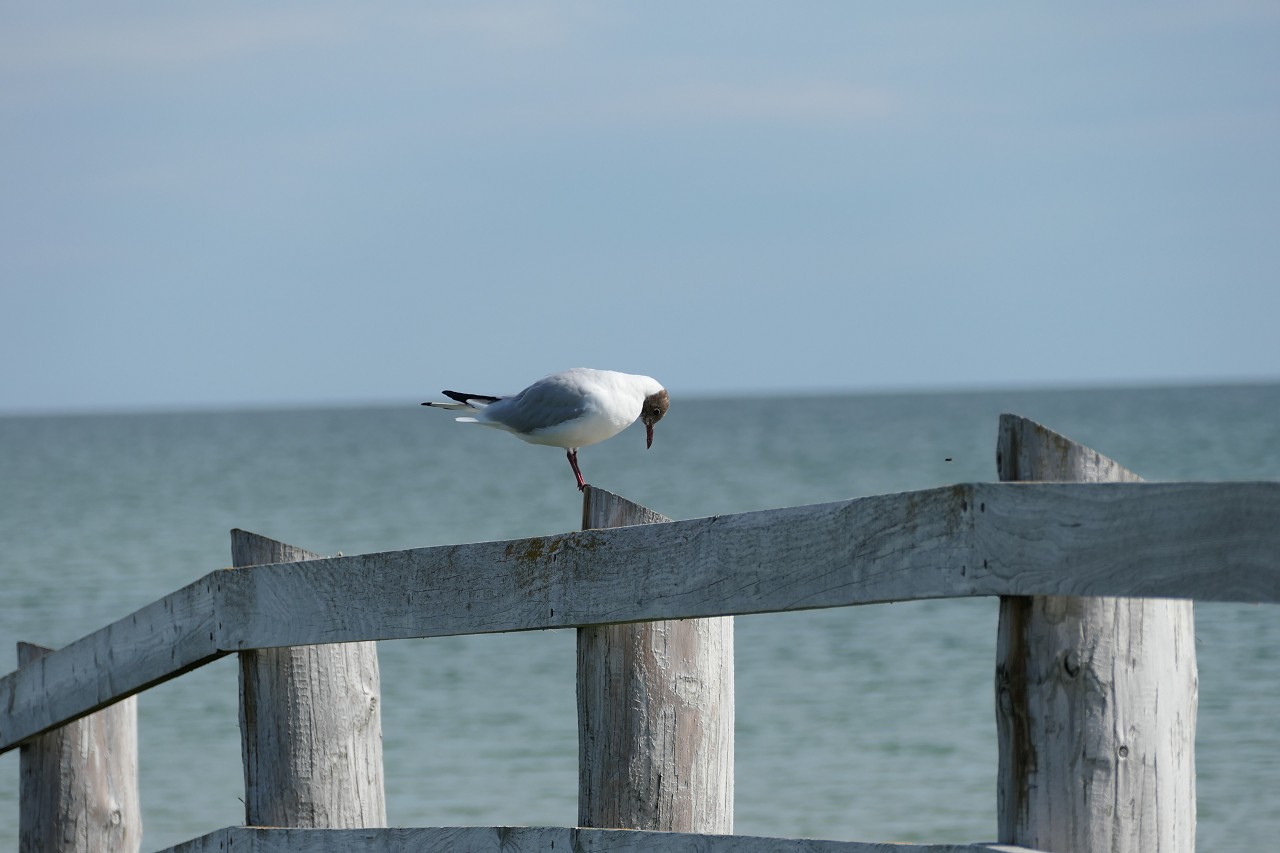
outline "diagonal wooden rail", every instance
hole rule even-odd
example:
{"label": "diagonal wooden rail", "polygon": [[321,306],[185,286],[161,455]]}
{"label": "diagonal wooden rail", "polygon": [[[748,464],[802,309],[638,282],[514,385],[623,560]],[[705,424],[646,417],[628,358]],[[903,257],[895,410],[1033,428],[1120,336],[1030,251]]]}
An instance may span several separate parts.
{"label": "diagonal wooden rail", "polygon": [[909,599],[1009,595],[1131,596],[1280,603],[1280,483],[977,483],[813,505],[632,527],[483,543],[443,546],[217,571],[0,679],[0,751],[229,653],[254,648],[526,630],[845,606]]}

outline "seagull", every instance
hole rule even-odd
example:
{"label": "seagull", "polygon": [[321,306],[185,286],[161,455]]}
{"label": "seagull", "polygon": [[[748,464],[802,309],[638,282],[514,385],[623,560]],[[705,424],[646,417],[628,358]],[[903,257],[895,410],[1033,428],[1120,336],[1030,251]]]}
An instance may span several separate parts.
{"label": "seagull", "polygon": [[528,443],[565,448],[580,491],[587,487],[577,461],[577,450],[613,437],[639,419],[646,425],[646,447],[652,447],[654,426],[669,410],[669,395],[662,385],[651,377],[604,370],[575,368],[547,376],[512,396],[491,396],[444,390],[443,394],[455,402],[423,402],[423,406],[476,413],[455,419],[462,423],[475,423],[507,431]]}

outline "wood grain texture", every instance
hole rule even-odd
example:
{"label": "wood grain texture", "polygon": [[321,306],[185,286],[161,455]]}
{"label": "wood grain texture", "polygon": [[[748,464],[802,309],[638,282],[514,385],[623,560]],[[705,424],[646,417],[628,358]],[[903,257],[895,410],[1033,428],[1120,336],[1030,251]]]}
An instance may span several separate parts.
{"label": "wood grain texture", "polygon": [[565,627],[830,607],[913,599],[999,595],[1133,596],[1280,603],[1280,483],[1000,483],[966,484],[817,505],[505,541],[425,548],[219,571],[0,680],[0,753],[31,736],[227,653],[244,649]]}
{"label": "wood grain texture", "polygon": [[710,835],[605,829],[529,827],[461,827],[342,830],[273,829],[249,827],[229,827],[176,846],[159,853],[374,853],[562,853],[1038,853],[1025,848],[992,844],[954,844],[926,845],[790,839],[729,835]]}
{"label": "wood grain texture", "polygon": [[[357,828],[386,826],[380,699],[380,676],[376,642],[362,642],[250,650],[240,653],[240,717],[247,825],[316,828]],[[232,530],[232,554],[235,567],[316,559],[319,555],[242,530]]]}
{"label": "wood grain texture", "polygon": [[[142,837],[142,824],[138,790],[137,699],[130,698],[42,735],[23,746],[20,754],[19,853],[98,853],[105,850],[127,853],[139,850]],[[18,643],[19,665],[31,664],[52,650],[31,644]]]}
{"label": "wood grain texture", "polygon": [[[1194,750],[1198,692],[1192,601],[1109,597],[1001,597],[997,655],[996,704],[999,752],[998,817],[1000,841],[1056,850],[1104,850],[1119,853],[1194,851],[1196,814]],[[1140,478],[1112,460],[1024,418],[1007,415],[1001,419],[997,458],[1001,479],[1015,479],[1137,482]],[[1117,554],[1096,556],[1098,573],[1121,561],[1128,548],[1141,548],[1145,577],[1159,577],[1161,558],[1174,562],[1182,556],[1152,542],[1116,542],[1119,530],[1107,537]]]}
{"label": "wood grain texture", "polygon": [[[669,620],[578,628],[579,826],[731,834],[733,826],[734,756],[734,665],[733,616],[702,619]],[[584,528],[592,529],[667,522],[671,520],[605,490],[589,487],[584,492]]]}
{"label": "wood grain texture", "polygon": [[902,574],[913,569],[963,562],[967,520],[952,489],[606,530],[592,530],[526,539],[440,547],[256,568],[239,573],[242,582],[228,592],[225,615],[246,648],[293,644],[301,627],[311,642],[478,633],[831,606],[862,600],[888,600],[911,591]]}
{"label": "wood grain texture", "polygon": [[1132,483],[1124,484],[992,483],[961,485],[826,504],[517,540],[429,548],[255,568],[238,572],[240,584],[224,584],[222,620],[241,647],[482,633],[817,608],[913,599],[1017,594],[1147,596],[1280,603],[1280,483]]}

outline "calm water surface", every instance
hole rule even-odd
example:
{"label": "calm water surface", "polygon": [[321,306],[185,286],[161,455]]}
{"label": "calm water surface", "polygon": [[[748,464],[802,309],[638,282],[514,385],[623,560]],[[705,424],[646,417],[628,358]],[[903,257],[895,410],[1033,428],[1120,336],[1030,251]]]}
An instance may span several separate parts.
{"label": "calm water surface", "polygon": [[[0,418],[0,650],[11,658],[18,639],[59,647],[229,562],[229,530],[238,526],[324,553],[354,553],[552,533],[576,528],[582,507],[563,454],[455,423],[412,402],[390,408]],[[993,674],[996,602],[981,599],[908,603],[737,619],[737,831],[745,834],[933,842],[989,840],[995,837]],[[677,519],[994,479],[995,428],[1002,410],[1027,415],[1095,448],[1153,480],[1280,480],[1280,385],[1232,387],[676,401],[647,453],[639,429],[581,453],[587,479]],[[571,825],[576,820],[576,735],[572,631],[380,643],[388,815],[392,825],[507,824]],[[1196,613],[1201,699],[1197,752],[1200,850],[1268,849],[1280,833],[1280,610],[1263,606],[1199,605]],[[145,850],[155,850],[243,819],[234,660],[226,659],[144,693],[139,707]],[[18,759],[14,752],[0,756],[0,849],[16,848]]]}

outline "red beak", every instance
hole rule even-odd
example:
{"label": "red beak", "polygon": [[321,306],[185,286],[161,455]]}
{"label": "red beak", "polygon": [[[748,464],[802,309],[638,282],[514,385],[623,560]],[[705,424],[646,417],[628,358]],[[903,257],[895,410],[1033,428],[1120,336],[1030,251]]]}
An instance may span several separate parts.
{"label": "red beak", "polygon": [[646,449],[651,448],[653,439],[654,427],[652,423],[646,423]]}

